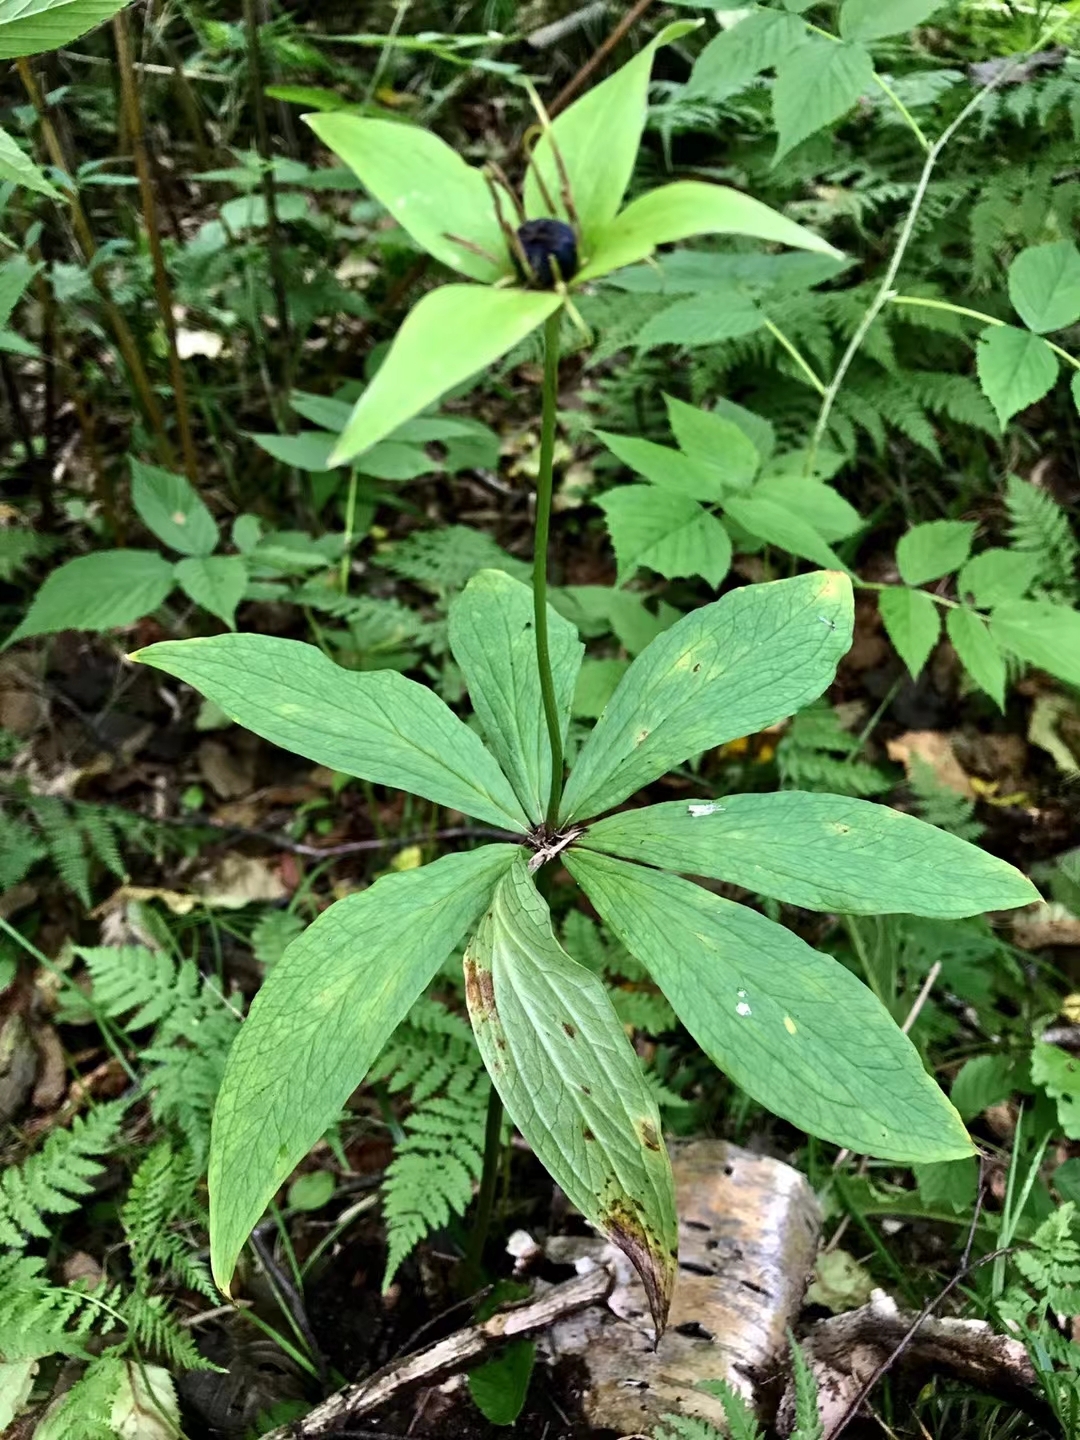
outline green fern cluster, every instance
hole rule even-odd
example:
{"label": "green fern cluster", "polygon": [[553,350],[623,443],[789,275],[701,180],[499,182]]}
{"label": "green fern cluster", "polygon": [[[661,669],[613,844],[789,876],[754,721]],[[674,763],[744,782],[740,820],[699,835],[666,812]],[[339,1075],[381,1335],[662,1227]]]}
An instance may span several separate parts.
{"label": "green fern cluster", "polygon": [[152,1037],[139,1048],[144,1069],[141,1085],[150,1098],[151,1114],[162,1124],[174,1126],[186,1137],[196,1164],[202,1166],[208,1151],[210,1116],[240,1013],[191,960],[177,960],[168,953],[140,946],[79,948],[76,952],[90,971],[93,1001],[102,1015],[120,1021],[128,1033],[153,1028]]}
{"label": "green fern cluster", "polygon": [[[697,1386],[701,1391],[720,1400],[727,1427],[726,1433],[721,1432],[708,1422],[694,1417],[665,1415],[661,1428],[654,1430],[654,1440],[765,1440],[765,1433],[749,1405],[739,1392],[726,1381],[706,1381]],[[823,1427],[819,1412],[817,1383],[812,1370],[797,1342],[791,1337],[790,1344],[795,1392],[795,1427],[789,1440],[823,1440]]]}
{"label": "green fern cluster", "polygon": [[975,817],[975,802],[940,782],[929,763],[914,756],[911,767],[910,781],[918,813],[922,819],[967,841],[976,842],[986,829]]}
{"label": "green fern cluster", "polygon": [[853,757],[858,743],[841,725],[833,709],[824,701],[819,701],[798,713],[777,746],[776,761],[784,787],[863,797],[881,794],[892,788],[894,780],[885,770]]}
{"label": "green fern cluster", "polygon": [[510,556],[486,533],[460,524],[429,531],[420,531],[389,547],[379,555],[380,563],[396,574],[436,594],[460,590],[478,570],[489,568],[500,569],[518,579],[526,580],[530,571],[527,563]]}
{"label": "green fern cluster", "polygon": [[601,931],[594,921],[580,911],[575,910],[568,913],[563,926],[562,941],[568,953],[577,961],[601,976],[606,982],[612,1003],[622,1023],[648,1035],[656,1036],[677,1028],[678,1021],[669,1003],[650,980],[647,971],[623,946]]}
{"label": "green fern cluster", "polygon": [[489,1081],[466,1021],[445,1011],[449,1019],[458,1021],[462,1032],[441,1022],[431,1029],[431,1011],[426,1006],[427,1015],[413,1011],[411,1022],[399,1028],[377,1068],[391,1094],[408,1089],[412,1108],[383,1183],[382,1203],[389,1247],[383,1289],[389,1286],[402,1263],[424,1238],[466,1212],[482,1170]]}
{"label": "green fern cluster", "polygon": [[72,891],[88,909],[91,905],[91,868],[95,860],[116,877],[124,879],[127,873],[121,850],[123,844],[150,850],[152,825],[119,807],[75,801],[11,790],[6,797],[6,808],[0,810],[0,891],[22,880],[38,862],[48,859],[55,868],[62,884]]}
{"label": "green fern cluster", "polygon": [[1080,546],[1074,534],[1066,511],[1044,490],[1011,474],[1004,498],[1009,517],[1009,535],[1012,548],[1037,557],[1039,568],[1034,590],[1047,598],[1068,604],[1075,603],[1080,597],[1077,575],[1077,561],[1080,556]]}
{"label": "green fern cluster", "polygon": [[[998,1311],[1008,1330],[1024,1339],[1031,1349],[1037,1345],[1049,1361],[1069,1368],[1080,1383],[1080,1346],[1058,1328],[1054,1317],[1080,1314],[1080,1243],[1075,1202],[1065,1202],[1034,1231],[1027,1248],[1016,1251],[1012,1259],[1025,1284],[1009,1287],[998,1303]],[[1033,1358],[1038,1364],[1039,1356],[1033,1350]]]}
{"label": "green fern cluster", "polygon": [[98,1106],[86,1116],[75,1116],[70,1129],[52,1129],[39,1152],[29,1156],[21,1166],[8,1167],[0,1177],[0,1244],[21,1251],[32,1239],[48,1240],[53,1232],[45,1222],[45,1216],[66,1214],[77,1210],[94,1188],[93,1184],[104,1168],[103,1156],[107,1155],[120,1128],[125,1106],[121,1101]]}

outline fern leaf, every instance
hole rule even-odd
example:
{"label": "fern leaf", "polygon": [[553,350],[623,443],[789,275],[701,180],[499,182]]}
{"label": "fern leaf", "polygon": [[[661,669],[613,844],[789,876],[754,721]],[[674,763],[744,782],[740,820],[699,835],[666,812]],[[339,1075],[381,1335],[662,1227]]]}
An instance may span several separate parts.
{"label": "fern leaf", "polygon": [[818,1402],[818,1388],[816,1378],[800,1347],[793,1336],[789,1336],[795,1386],[796,1425],[790,1440],[823,1440],[823,1429]]}
{"label": "fern leaf", "polygon": [[28,1157],[21,1166],[8,1169],[0,1178],[0,1241],[15,1249],[24,1247],[29,1237],[49,1238],[51,1233],[43,1218],[47,1214],[62,1214],[76,1209],[84,1197],[92,1192],[94,1180],[103,1167],[99,1157],[107,1153],[119,1128],[126,1104],[118,1101],[98,1106],[86,1117],[76,1116],[69,1130],[52,1130],[39,1152]]}
{"label": "fern leaf", "polygon": [[922,819],[967,841],[977,841],[986,828],[975,818],[975,805],[973,801],[944,785],[937,778],[932,767],[925,761],[913,756],[910,774],[910,781],[919,814]]}
{"label": "fern leaf", "polygon": [[83,836],[79,826],[72,824],[68,808],[56,797],[34,797],[32,809],[62,883],[78,897],[89,910],[91,903],[89,883],[89,861]]}
{"label": "fern leaf", "polygon": [[80,1378],[48,1411],[35,1432],[36,1440],[115,1440],[116,1433],[111,1423],[112,1406],[125,1374],[124,1362],[111,1351],[92,1361]]}
{"label": "fern leaf", "polygon": [[46,1260],[38,1256],[9,1255],[0,1258],[0,1357],[5,1363],[57,1354],[84,1356],[86,1341],[94,1324],[95,1312],[89,1305],[88,1299],[73,1289],[54,1288],[43,1275]]}
{"label": "fern leaf", "polygon": [[486,568],[501,569],[519,579],[527,578],[529,568],[526,562],[511,557],[485,533],[466,526],[457,525],[431,531],[420,531],[391,547],[380,556],[381,563],[394,572],[434,592],[461,590],[476,571]]}
{"label": "fern leaf", "polygon": [[121,1221],[127,1237],[132,1266],[139,1286],[145,1290],[155,1277],[174,1280],[197,1291],[216,1304],[218,1296],[206,1266],[196,1258],[192,1247],[173,1227],[178,1223],[204,1219],[195,1197],[199,1170],[190,1151],[176,1149],[167,1138],[153,1146],[141,1162],[132,1179],[127,1198],[121,1210]]}
{"label": "fern leaf", "polygon": [[[663,1417],[662,1426],[654,1431],[654,1440],[728,1440],[722,1433],[706,1421],[698,1418],[668,1414]],[[732,1440],[737,1440],[733,1431]]]}
{"label": "fern leaf", "polygon": [[1011,474],[1007,483],[1005,502],[1010,519],[1010,538],[1013,548],[1039,557],[1040,572],[1037,587],[1046,597],[1072,603],[1078,598],[1076,567],[1080,546],[1072,532],[1067,514],[1044,490]]}
{"label": "fern leaf", "polygon": [[703,1382],[699,1387],[703,1391],[720,1399],[728,1425],[729,1440],[764,1440],[763,1432],[752,1410],[744,1398],[727,1381]]}
{"label": "fern leaf", "polygon": [[834,711],[826,702],[817,702],[796,716],[777,747],[777,764],[783,784],[787,787],[863,797],[883,793],[891,788],[894,782],[887,772],[865,762],[850,758],[855,740],[841,726]]}

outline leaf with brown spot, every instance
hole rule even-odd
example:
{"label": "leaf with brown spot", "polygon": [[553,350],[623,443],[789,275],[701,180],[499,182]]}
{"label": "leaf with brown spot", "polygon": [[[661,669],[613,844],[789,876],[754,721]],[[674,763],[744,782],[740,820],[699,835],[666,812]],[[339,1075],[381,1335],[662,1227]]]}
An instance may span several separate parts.
{"label": "leaf with brown spot", "polygon": [[642,1276],[659,1336],[664,1330],[676,1272],[677,1231],[673,1180],[658,1111],[635,1054],[599,977],[571,959],[554,938],[547,908],[520,859],[505,875],[466,953],[467,999],[479,1048],[508,1113],[560,1187],[586,1218],[624,1251]]}

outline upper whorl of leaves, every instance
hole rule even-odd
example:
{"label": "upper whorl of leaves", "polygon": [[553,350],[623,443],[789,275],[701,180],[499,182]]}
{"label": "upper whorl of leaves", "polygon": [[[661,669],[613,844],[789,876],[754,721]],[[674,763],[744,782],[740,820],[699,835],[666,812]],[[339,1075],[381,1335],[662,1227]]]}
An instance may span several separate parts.
{"label": "upper whorl of leaves", "polygon": [[108,1154],[121,1122],[126,1102],[116,1101],[99,1105],[86,1116],[76,1116],[69,1130],[53,1129],[40,1150],[17,1166],[8,1167],[0,1177],[0,1244],[20,1250],[33,1238],[48,1240],[53,1232],[43,1217],[72,1212],[80,1207],[104,1167],[101,1157]]}

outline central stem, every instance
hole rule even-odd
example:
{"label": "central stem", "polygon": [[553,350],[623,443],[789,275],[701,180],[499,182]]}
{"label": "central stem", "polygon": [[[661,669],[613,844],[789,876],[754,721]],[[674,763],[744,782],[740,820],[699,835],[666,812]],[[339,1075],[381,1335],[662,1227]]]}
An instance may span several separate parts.
{"label": "central stem", "polygon": [[564,761],[561,729],[550,659],[546,595],[547,591],[547,558],[553,489],[553,465],[556,427],[561,309],[544,322],[544,371],[542,395],[542,418],[536,509],[533,582],[536,649],[542,698],[551,752],[551,786],[546,815],[547,826],[552,830],[556,827],[562,792]]}

